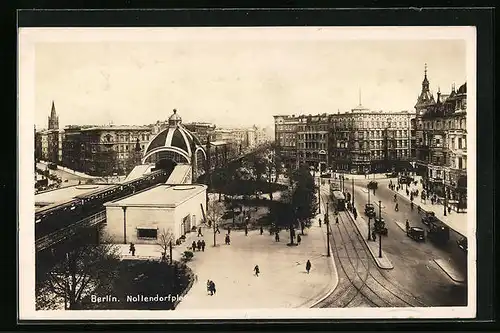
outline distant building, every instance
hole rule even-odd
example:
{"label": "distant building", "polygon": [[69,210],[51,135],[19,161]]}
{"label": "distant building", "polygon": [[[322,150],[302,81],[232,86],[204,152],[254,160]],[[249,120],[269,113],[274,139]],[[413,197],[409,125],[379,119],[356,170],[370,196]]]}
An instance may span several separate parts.
{"label": "distant building", "polygon": [[416,116],[412,121],[412,146],[411,155],[417,167],[419,173],[423,176],[424,186],[429,192],[446,199],[450,206],[454,208],[463,209],[467,208],[467,129],[466,125],[467,117],[467,86],[465,82],[456,92],[454,84],[449,95],[444,95],[438,90],[436,100],[430,90],[430,85],[427,76],[427,68],[425,68],[421,91],[415,106]]}
{"label": "distant building", "polygon": [[215,138],[213,137],[216,126],[213,124],[209,123],[195,122],[191,122],[193,123],[188,123],[184,124],[185,128],[198,137],[199,141],[203,143],[206,142],[208,138],[215,140]]}

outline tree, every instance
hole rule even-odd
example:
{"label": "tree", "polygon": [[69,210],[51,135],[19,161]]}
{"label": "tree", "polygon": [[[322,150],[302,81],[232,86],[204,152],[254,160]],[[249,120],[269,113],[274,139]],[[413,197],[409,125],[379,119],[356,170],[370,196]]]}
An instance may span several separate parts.
{"label": "tree", "polygon": [[292,174],[293,189],[291,204],[296,208],[295,215],[296,218],[300,223],[302,234],[305,226],[310,226],[310,220],[315,214],[317,209],[316,192],[316,186],[314,180],[310,173],[309,169],[306,165],[302,165]]}
{"label": "tree", "polygon": [[157,244],[161,247],[162,251],[162,260],[166,259],[167,251],[169,251],[169,252],[170,263],[171,265],[173,260],[171,251],[172,245],[173,240],[174,242],[174,236],[170,229],[166,230],[167,229],[163,229],[158,236]]}
{"label": "tree", "polygon": [[109,244],[83,244],[67,252],[65,257],[54,266],[50,271],[45,274],[45,280],[40,284],[39,294],[46,291],[65,304],[65,309],[75,310],[81,308],[82,303],[82,299],[94,294],[98,289],[100,293],[112,292],[111,288],[112,282],[117,276],[119,260],[118,250],[116,246]]}
{"label": "tree", "polygon": [[283,169],[283,162],[281,156],[277,154],[274,154],[273,161],[273,167],[275,171],[275,181],[273,182],[278,182],[279,176],[282,173]]}
{"label": "tree", "polygon": [[228,181],[228,175],[227,170],[223,169],[217,169],[213,171],[212,180],[212,185],[214,189],[218,192],[219,196],[219,203],[221,200],[221,195],[227,185]]}
{"label": "tree", "polygon": [[221,221],[224,214],[224,206],[220,203],[216,201],[209,201],[208,203],[207,212],[207,216],[208,224],[213,226],[214,236],[214,246],[216,246],[216,230],[217,224]]}

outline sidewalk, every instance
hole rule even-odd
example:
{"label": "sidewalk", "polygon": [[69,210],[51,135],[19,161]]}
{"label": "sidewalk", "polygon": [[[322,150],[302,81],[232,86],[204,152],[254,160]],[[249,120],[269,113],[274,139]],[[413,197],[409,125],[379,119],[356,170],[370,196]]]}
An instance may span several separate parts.
{"label": "sidewalk", "polygon": [[[429,199],[422,201],[420,194],[423,190],[422,185],[420,181],[420,177],[416,177],[415,181],[418,180],[417,186],[413,185],[408,187],[410,191],[418,189],[419,193],[419,196],[414,198],[415,209],[418,209],[418,205],[425,211],[430,211],[434,212],[437,218],[441,221],[460,234],[467,237],[468,232],[467,228],[468,220],[468,213],[458,213],[452,209],[450,214],[447,210],[447,216],[444,216],[444,208],[443,204],[431,204]],[[409,202],[411,197],[406,195],[406,187],[404,184],[401,190],[394,192]],[[384,184],[383,186],[388,186]]]}
{"label": "sidewalk", "polygon": [[[176,309],[205,309],[284,308],[311,307],[332,292],[338,280],[332,259],[326,256],[326,229],[320,228],[318,222],[313,220],[313,226],[305,231],[301,244],[297,246],[287,246],[289,235],[287,231],[280,232],[280,242],[275,242],[274,238],[267,231],[262,235],[256,230],[251,230],[246,237],[242,231],[231,231],[231,245],[224,245],[224,231],[217,236],[218,247],[213,247],[213,234],[208,230],[204,230],[207,247],[204,252],[196,252],[194,258],[188,265],[197,274],[197,280]],[[210,296],[205,288],[208,279],[215,281],[217,291],[216,295]],[[308,259],[313,263],[310,274],[305,273],[305,265]],[[259,265],[260,273],[259,277],[255,276],[253,271],[254,265]]]}

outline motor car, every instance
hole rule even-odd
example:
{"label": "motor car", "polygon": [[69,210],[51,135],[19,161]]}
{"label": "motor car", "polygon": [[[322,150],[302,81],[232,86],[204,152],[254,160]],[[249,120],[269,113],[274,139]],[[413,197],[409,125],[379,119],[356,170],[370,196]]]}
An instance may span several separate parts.
{"label": "motor car", "polygon": [[425,211],[423,216],[422,219],[422,223],[426,225],[428,225],[432,222],[436,220],[438,220],[437,219],[434,212],[430,211]]}
{"label": "motor car", "polygon": [[467,239],[466,237],[462,237],[461,239],[457,240],[457,244],[460,249],[465,252],[469,251],[468,250]]}
{"label": "motor car", "polygon": [[368,189],[377,189],[378,187],[378,182],[374,181],[370,181],[367,186]]}
{"label": "motor car", "polygon": [[380,234],[386,236],[388,235],[388,230],[385,226],[385,221],[382,217],[382,219],[376,219],[376,224],[378,221],[382,221],[381,222],[383,226],[380,231]]}
{"label": "motor car", "polygon": [[408,185],[410,184],[414,181],[413,177],[409,176],[401,176],[399,179],[399,183],[402,184],[408,184]]}
{"label": "motor car", "polygon": [[53,170],[57,170],[57,164],[53,163],[50,163],[46,166],[50,169]]}
{"label": "motor car", "polygon": [[397,177],[398,174],[395,172],[390,172],[392,173],[387,173],[385,174],[387,178],[393,178]]}
{"label": "motor car", "polygon": [[410,227],[407,231],[407,236],[415,240],[416,241],[425,241],[425,232],[423,228],[417,227]]}
{"label": "motor car", "polygon": [[364,211],[366,216],[371,217],[375,217],[376,213],[375,212],[375,208],[373,204],[369,203],[367,203],[366,205],[365,203],[365,207]]}

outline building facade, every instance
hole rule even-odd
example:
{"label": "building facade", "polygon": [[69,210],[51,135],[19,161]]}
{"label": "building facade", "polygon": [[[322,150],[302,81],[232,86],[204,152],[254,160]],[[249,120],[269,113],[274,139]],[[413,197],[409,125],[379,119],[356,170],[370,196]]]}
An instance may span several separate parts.
{"label": "building facade", "polygon": [[391,112],[371,111],[360,104],[348,113],[344,113],[301,116],[275,116],[275,141],[280,154],[286,163],[294,167],[302,162],[323,171],[329,168],[342,172],[357,173],[380,172],[390,170],[407,170],[411,169],[410,158],[410,121],[413,114],[405,111],[395,113]]}
{"label": "building facade", "polygon": [[207,142],[207,139],[214,140],[216,139],[213,136],[214,131],[216,127],[214,124],[208,123],[194,122],[192,123],[188,123],[184,124],[185,128],[198,137],[199,141],[203,143],[203,142]]}
{"label": "building facade", "polygon": [[137,150],[140,146],[141,154],[150,140],[151,130],[149,127],[136,126],[120,126],[88,127],[70,126],[65,129],[64,138],[62,146],[63,165],[71,169],[79,171],[96,176],[110,176],[114,174],[125,174],[131,171],[135,165],[139,164],[137,160]]}
{"label": "building facade", "polygon": [[416,116],[412,121],[412,146],[411,155],[417,167],[419,174],[423,177],[424,187],[430,194],[435,194],[448,205],[459,210],[465,210],[467,206],[467,130],[466,125],[467,117],[467,86],[465,82],[457,91],[453,85],[450,94],[444,96],[439,90],[435,99],[430,90],[426,69],[421,91],[415,106]]}

